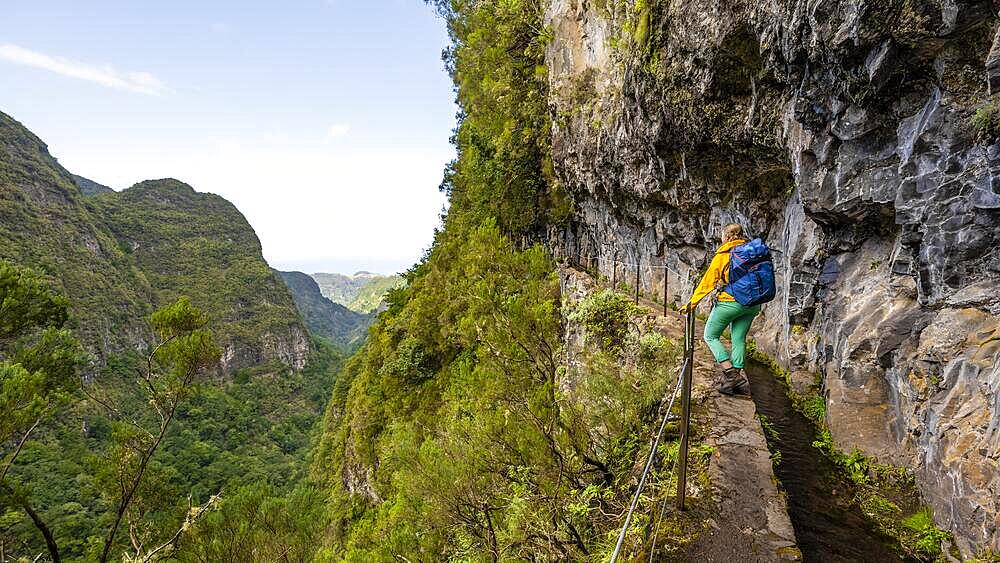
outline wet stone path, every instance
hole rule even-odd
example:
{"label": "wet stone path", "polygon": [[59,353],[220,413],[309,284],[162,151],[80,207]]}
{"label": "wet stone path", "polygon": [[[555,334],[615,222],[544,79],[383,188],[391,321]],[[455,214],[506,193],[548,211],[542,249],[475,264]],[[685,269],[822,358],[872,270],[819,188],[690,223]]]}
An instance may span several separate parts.
{"label": "wet stone path", "polygon": [[[712,358],[700,341],[696,348],[692,400],[703,418],[693,422],[707,430],[707,443],[714,448],[709,464],[709,478],[712,489],[711,493],[716,512],[709,517],[708,526],[687,548],[687,560],[724,563],[737,562],[741,563],[801,560],[792,523],[789,517],[784,496],[779,492],[762,426],[756,415],[755,405],[749,398],[725,397],[715,392],[716,376]],[[653,323],[667,336],[679,343],[683,338],[683,316],[670,311],[665,319],[653,303],[644,304],[657,313]],[[703,329],[700,322],[695,330]]]}

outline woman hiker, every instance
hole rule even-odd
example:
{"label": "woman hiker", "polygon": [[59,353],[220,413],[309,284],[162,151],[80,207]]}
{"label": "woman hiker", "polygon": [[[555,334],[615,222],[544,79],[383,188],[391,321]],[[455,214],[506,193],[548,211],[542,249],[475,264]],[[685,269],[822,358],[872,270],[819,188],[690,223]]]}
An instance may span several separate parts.
{"label": "woman hiker", "polygon": [[[722,244],[717,251],[707,271],[693,294],[689,303],[682,310],[693,309],[704,297],[717,290],[716,300],[705,326],[704,339],[723,370],[723,378],[718,390],[725,395],[742,394],[749,394],[749,382],[743,371],[747,337],[752,321],[762,309],[760,305],[746,307],[735,301],[734,297],[722,289],[728,282],[730,259],[730,250],[746,243],[742,227],[738,224],[729,224],[722,229]],[[727,327],[731,327],[732,355],[719,338]]]}

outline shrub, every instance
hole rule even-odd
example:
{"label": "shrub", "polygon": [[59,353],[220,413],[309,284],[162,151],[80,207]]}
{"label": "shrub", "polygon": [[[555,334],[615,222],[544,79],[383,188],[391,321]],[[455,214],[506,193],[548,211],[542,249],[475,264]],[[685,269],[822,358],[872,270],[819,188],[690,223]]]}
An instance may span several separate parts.
{"label": "shrub", "polygon": [[940,547],[942,542],[950,538],[950,534],[937,528],[929,509],[925,507],[918,512],[902,521],[903,526],[916,533],[916,537],[910,542],[912,547],[919,553],[932,557],[937,556],[941,551]]}
{"label": "shrub", "polygon": [[650,332],[641,336],[639,340],[639,358],[642,362],[649,363],[654,363],[662,365],[672,360],[676,351],[673,343],[661,333],[657,332]]}
{"label": "shrub", "polygon": [[988,102],[978,108],[971,120],[972,125],[977,134],[980,139],[993,139],[1000,135],[1000,108],[994,102]]}
{"label": "shrub", "polygon": [[826,404],[825,398],[818,394],[815,394],[803,399],[799,404],[800,409],[803,414],[817,425],[825,424]]}
{"label": "shrub", "polygon": [[585,325],[589,334],[597,337],[601,346],[605,350],[620,353],[623,349],[630,329],[633,325],[633,318],[643,313],[642,309],[626,296],[610,289],[606,289],[589,296],[580,302],[576,308],[569,316],[569,320],[581,323]]}

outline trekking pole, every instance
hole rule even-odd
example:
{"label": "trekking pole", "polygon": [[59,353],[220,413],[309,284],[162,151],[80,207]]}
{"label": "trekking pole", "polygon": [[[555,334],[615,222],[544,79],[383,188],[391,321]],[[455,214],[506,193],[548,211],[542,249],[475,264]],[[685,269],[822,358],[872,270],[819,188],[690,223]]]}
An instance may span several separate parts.
{"label": "trekking pole", "polygon": [[691,395],[693,368],[694,344],[694,329],[695,323],[694,308],[689,305],[687,309],[684,348],[685,358],[682,387],[682,405],[681,440],[678,454],[679,470],[677,490],[677,509],[681,511],[685,510],[685,502],[690,425],[691,407]]}

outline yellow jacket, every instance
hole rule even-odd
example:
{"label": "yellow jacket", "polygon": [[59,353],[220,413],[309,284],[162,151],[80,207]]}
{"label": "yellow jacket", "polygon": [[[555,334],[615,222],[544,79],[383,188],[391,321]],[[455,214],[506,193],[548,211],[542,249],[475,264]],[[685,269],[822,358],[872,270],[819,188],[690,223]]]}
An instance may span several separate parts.
{"label": "yellow jacket", "polygon": [[[701,281],[695,290],[690,301],[691,306],[698,304],[706,296],[713,291],[720,282],[728,284],[728,272],[730,261],[730,255],[728,251],[747,242],[741,238],[722,244],[718,249]],[[736,301],[729,293],[719,290],[718,295],[718,301],[732,302]]]}

